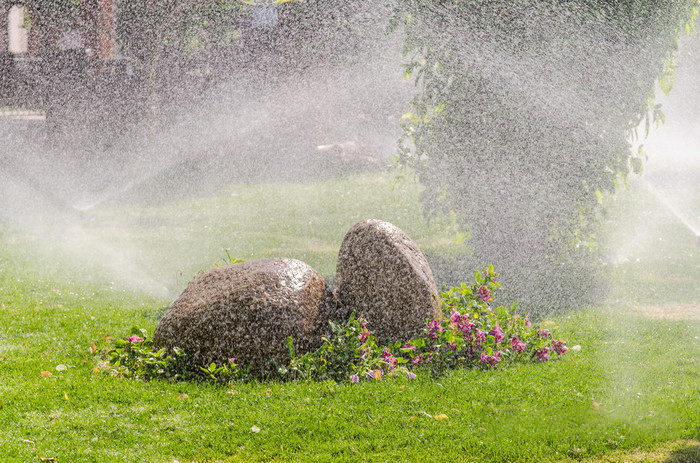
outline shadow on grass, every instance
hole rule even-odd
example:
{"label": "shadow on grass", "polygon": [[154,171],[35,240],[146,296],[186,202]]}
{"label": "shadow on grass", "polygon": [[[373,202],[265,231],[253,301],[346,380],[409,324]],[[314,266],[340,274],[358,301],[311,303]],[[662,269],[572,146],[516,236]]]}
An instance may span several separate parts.
{"label": "shadow on grass", "polygon": [[671,453],[667,459],[663,460],[663,463],[700,463],[700,444],[696,441],[690,443],[686,446],[682,446],[682,447],[675,450]]}

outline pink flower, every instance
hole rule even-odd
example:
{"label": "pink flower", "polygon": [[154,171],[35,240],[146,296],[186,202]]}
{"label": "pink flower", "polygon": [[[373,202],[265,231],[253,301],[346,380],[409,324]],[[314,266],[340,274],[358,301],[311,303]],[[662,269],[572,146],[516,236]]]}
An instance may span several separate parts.
{"label": "pink flower", "polygon": [[457,312],[453,312],[451,316],[451,320],[454,326],[461,332],[464,337],[467,337],[470,332],[476,325],[470,321],[467,315],[461,315]]}
{"label": "pink flower", "polygon": [[458,326],[458,328],[461,332],[463,336],[467,337],[472,330],[476,325],[467,320],[466,323],[463,323]]}
{"label": "pink flower", "polygon": [[417,366],[424,365],[431,363],[432,359],[432,354],[424,353],[426,354],[420,354],[414,358],[413,359],[413,364]]}
{"label": "pink flower", "polygon": [[350,379],[352,383],[359,383],[359,376],[356,374],[354,374],[350,376]]}
{"label": "pink flower", "polygon": [[396,366],[398,362],[398,361],[391,353],[389,349],[390,348],[385,348],[385,349],[383,353],[383,359],[389,370],[390,371],[392,371]]}
{"label": "pink flower", "polygon": [[233,358],[229,358],[229,362],[232,364],[235,364],[235,359],[236,361],[235,357],[231,357]]}
{"label": "pink flower", "polygon": [[[486,340],[486,333],[479,329],[477,329],[474,338],[473,345],[469,347],[472,349],[472,353],[478,353],[482,348],[483,344]],[[471,334],[467,338],[467,343],[472,341]]]}
{"label": "pink flower", "polygon": [[408,373],[407,371],[407,378],[410,380],[414,380],[417,376],[417,375],[409,371]]}
{"label": "pink flower", "polygon": [[553,346],[553,351],[557,353],[559,356],[563,354],[568,351],[568,347],[564,346],[565,341],[557,341],[553,340],[552,342]]}
{"label": "pink flower", "polygon": [[543,347],[535,350],[535,354],[537,358],[537,361],[541,362],[545,362],[549,360],[550,359],[549,355],[549,351],[550,351],[548,347]]}
{"label": "pink flower", "polygon": [[405,349],[415,350],[417,348],[408,342],[407,342],[401,347]]}
{"label": "pink flower", "polygon": [[490,293],[488,289],[484,286],[482,286],[478,289],[477,293],[477,297],[481,299],[482,299],[483,302],[487,302],[490,298]]}
{"label": "pink flower", "polygon": [[135,334],[128,338],[128,342],[131,343],[139,342],[144,341],[144,339]]}
{"label": "pink flower", "polygon": [[364,330],[359,333],[358,338],[361,344],[364,344],[368,339],[370,335],[370,333],[368,330]]}
{"label": "pink flower", "polygon": [[358,338],[361,344],[363,344],[367,341],[371,334],[367,327],[368,326],[368,322],[367,320],[363,318],[359,318],[358,320],[361,324],[360,334],[359,332]]}
{"label": "pink flower", "polygon": [[496,325],[489,333],[489,334],[494,336],[495,340],[495,343],[500,343],[500,342],[505,336],[501,328],[500,328],[497,323]]}
{"label": "pink flower", "polygon": [[456,344],[453,340],[453,342],[449,342],[447,345],[450,351],[455,352],[457,348]]}
{"label": "pink flower", "polygon": [[495,368],[497,364],[501,361],[500,355],[502,351],[496,351],[493,356],[489,356],[486,352],[482,352],[480,359],[481,359],[481,362],[485,364]]}
{"label": "pink flower", "polygon": [[443,328],[439,320],[434,320],[428,323],[428,325],[429,330],[428,334],[430,338],[434,339],[437,338],[437,333],[439,332],[443,332]]}
{"label": "pink flower", "polygon": [[525,344],[519,340],[517,336],[513,336],[512,340],[511,338],[511,343],[513,348],[516,352],[521,353],[525,350]]}
{"label": "pink flower", "polygon": [[545,329],[538,329],[536,335],[541,338],[546,338],[550,337],[550,333],[549,330]]}

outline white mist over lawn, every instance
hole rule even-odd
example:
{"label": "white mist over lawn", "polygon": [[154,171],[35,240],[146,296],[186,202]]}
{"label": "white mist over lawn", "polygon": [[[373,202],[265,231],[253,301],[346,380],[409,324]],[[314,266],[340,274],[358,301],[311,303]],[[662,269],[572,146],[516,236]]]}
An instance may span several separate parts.
{"label": "white mist over lawn", "polygon": [[[700,71],[700,39],[696,36],[684,36],[681,41],[673,88],[667,96],[657,87],[657,100],[665,116],[665,123],[650,127],[649,137],[639,141],[648,157],[642,176],[630,176],[630,191],[619,192],[616,196],[635,195],[644,206],[630,214],[630,220],[623,222],[618,221],[609,223],[611,239],[610,263],[617,264],[636,262],[642,264],[648,259],[659,254],[665,248],[663,240],[668,238],[668,229],[680,224],[672,239],[686,247],[688,257],[700,255],[696,247],[700,229],[700,94],[697,90]],[[643,134],[644,128],[639,127],[639,133]]]}
{"label": "white mist over lawn", "polygon": [[685,37],[681,40],[674,86],[668,95],[658,92],[661,108],[666,117],[666,123],[652,129],[649,137],[644,143],[644,148],[648,155],[648,160],[643,178],[644,187],[649,189],[695,235],[700,235],[700,208],[697,203],[700,196],[700,94],[698,90],[700,70],[700,39],[696,36]]}

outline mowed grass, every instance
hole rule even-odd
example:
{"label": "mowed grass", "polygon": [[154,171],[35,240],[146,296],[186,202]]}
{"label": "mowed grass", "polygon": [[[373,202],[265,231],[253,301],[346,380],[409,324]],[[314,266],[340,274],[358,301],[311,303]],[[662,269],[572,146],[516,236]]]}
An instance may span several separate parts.
{"label": "mowed grass", "polygon": [[[668,223],[669,246],[660,263],[649,257],[645,273],[633,259],[611,268],[613,302],[603,307],[584,308],[545,322],[556,336],[582,348],[550,363],[512,366],[494,371],[455,371],[435,379],[421,373],[415,382],[401,378],[357,384],[267,382],[220,387],[195,383],[142,382],[111,377],[103,372],[91,347],[108,348],[110,338],[125,336],[133,324],[152,332],[172,296],[198,271],[223,262],[224,248],[244,259],[283,255],[303,259],[331,277],[342,235],[357,220],[371,216],[393,221],[418,241],[420,246],[441,253],[464,252],[438,224],[426,224],[420,212],[419,187],[410,182],[392,190],[390,176],[367,175],[314,184],[233,186],[219,196],[151,207],[113,207],[26,228],[0,224],[0,461],[25,462],[55,457],[59,462],[128,461],[162,462],[247,461],[485,461],[500,462],[579,461],[695,461],[700,442],[700,322],[697,318],[650,318],[641,306],[696,302],[692,278],[700,279],[698,254],[687,255],[681,229]],[[642,196],[628,195],[617,213],[625,220],[641,208]],[[646,288],[649,274],[660,289],[639,300],[627,289],[631,284]],[[667,291],[666,278],[692,281]],[[664,217],[662,208],[651,208],[659,219]],[[665,263],[670,252],[676,263]],[[129,278],[129,269],[140,278]]]}
{"label": "mowed grass", "polygon": [[356,221],[372,218],[390,221],[400,227],[426,252],[453,253],[469,252],[466,246],[457,244],[453,233],[446,231],[445,220],[435,219],[428,223],[424,219],[419,199],[421,187],[412,179],[396,184],[391,173],[361,175],[315,183],[231,185],[219,195],[151,206],[127,206],[47,215],[48,221],[21,223],[3,231],[4,241],[17,248],[21,259],[34,260],[45,274],[49,272],[62,279],[88,281],[100,287],[106,281],[117,290],[140,291],[168,297],[176,295],[196,273],[226,263],[227,255],[246,260],[270,257],[289,257],[303,260],[327,277],[333,277],[338,250],[346,232]]}

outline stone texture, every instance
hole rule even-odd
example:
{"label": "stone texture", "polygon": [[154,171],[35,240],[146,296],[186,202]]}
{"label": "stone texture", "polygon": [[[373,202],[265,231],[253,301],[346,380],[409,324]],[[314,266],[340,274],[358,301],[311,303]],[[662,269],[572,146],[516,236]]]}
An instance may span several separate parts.
{"label": "stone texture", "polygon": [[180,347],[190,354],[197,365],[219,364],[234,356],[240,365],[251,364],[255,372],[266,373],[272,371],[269,360],[274,359],[284,366],[289,360],[286,338],[291,335],[298,355],[321,345],[320,336],[328,327],[328,319],[335,315],[335,299],[322,276],[306,263],[290,258],[276,258],[246,262],[213,269],[192,281],[166,312],[154,332],[154,344],[159,347]]}
{"label": "stone texture", "polygon": [[426,320],[440,317],[439,295],[428,262],[415,243],[402,230],[390,223],[374,219],[360,221],[348,231],[341,246],[337,262],[336,281],[338,301],[342,315],[347,316],[352,312],[367,317],[369,328],[379,341],[408,340],[418,334],[425,326]]}

